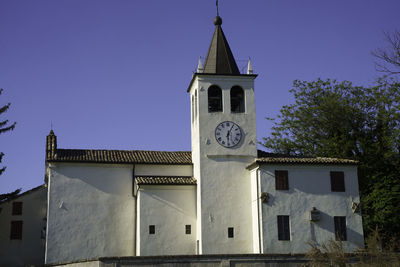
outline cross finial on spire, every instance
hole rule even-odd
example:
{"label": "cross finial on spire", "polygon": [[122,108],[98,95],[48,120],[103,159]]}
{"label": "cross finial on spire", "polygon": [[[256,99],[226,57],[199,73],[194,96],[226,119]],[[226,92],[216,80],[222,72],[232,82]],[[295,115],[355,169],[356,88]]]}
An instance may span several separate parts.
{"label": "cross finial on spire", "polygon": [[218,7],[219,9],[218,4],[218,0],[216,0],[216,6],[217,12],[217,16],[219,16],[219,10]]}

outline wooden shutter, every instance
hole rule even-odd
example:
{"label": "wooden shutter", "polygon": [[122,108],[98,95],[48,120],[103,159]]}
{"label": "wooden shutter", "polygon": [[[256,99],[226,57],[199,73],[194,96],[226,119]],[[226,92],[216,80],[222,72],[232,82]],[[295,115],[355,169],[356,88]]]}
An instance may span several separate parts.
{"label": "wooden shutter", "polygon": [[331,191],[334,192],[345,192],[344,173],[345,172],[339,171],[332,171],[330,172],[331,182]]}
{"label": "wooden shutter", "polygon": [[275,170],[275,180],[276,190],[287,190],[289,189],[288,182],[288,171],[286,170]]}

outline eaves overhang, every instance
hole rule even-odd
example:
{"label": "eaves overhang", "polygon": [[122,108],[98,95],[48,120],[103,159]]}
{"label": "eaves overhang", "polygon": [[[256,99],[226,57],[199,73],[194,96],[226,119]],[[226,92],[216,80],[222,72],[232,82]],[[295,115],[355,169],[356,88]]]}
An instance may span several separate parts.
{"label": "eaves overhang", "polygon": [[360,163],[355,160],[335,158],[321,157],[316,157],[310,158],[304,157],[269,157],[265,158],[258,158],[246,167],[246,169],[250,170],[255,168],[261,165],[277,165],[275,164],[284,165],[357,165]]}

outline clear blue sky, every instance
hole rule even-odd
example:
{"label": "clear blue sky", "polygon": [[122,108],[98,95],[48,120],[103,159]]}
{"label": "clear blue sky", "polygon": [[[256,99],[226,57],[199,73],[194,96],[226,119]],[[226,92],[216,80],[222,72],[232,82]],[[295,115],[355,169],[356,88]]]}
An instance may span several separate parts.
{"label": "clear blue sky", "polygon": [[[9,192],[21,187],[24,191],[43,183],[44,178],[45,140],[52,124],[61,148],[117,149],[134,150],[190,150],[190,112],[189,97],[186,91],[199,56],[205,56],[214,30],[215,0],[172,0],[168,1],[152,0],[141,1],[135,0],[59,0],[0,0],[0,87],[4,89],[0,105],[12,102],[11,109],[0,120],[7,118],[18,123],[15,131],[0,136],[0,151],[5,153],[1,166],[7,165],[7,170],[0,178],[0,193]],[[252,0],[220,0],[220,14],[223,19],[223,29],[240,68],[245,67],[247,58],[251,57],[255,73],[259,74],[256,83],[257,134],[259,140],[268,135],[271,125],[264,117],[276,117],[282,105],[291,103],[292,99],[288,92],[294,79],[314,80],[319,77],[353,81],[357,85],[371,85],[380,74],[375,71],[371,50],[385,46],[383,31],[392,31],[400,28],[400,0],[325,0]]]}

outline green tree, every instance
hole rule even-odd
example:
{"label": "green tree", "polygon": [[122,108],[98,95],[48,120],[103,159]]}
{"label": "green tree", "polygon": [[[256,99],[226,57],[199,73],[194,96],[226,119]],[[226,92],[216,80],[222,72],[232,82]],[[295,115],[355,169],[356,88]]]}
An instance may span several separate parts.
{"label": "green tree", "polygon": [[[10,125],[9,120],[1,120],[0,123],[0,134],[2,134],[6,132],[11,131],[15,128],[16,122],[12,122]],[[4,194],[0,194],[0,202],[4,200],[6,200],[15,196],[19,194],[21,190],[22,189],[18,189],[14,191],[13,192]],[[6,112],[9,108],[10,107],[10,103],[7,104],[0,107],[0,115],[1,115]],[[4,166],[5,167],[0,167],[0,175],[5,171],[6,167]],[[2,161],[2,157],[3,159],[4,153],[3,152],[0,152],[0,164]],[[0,95],[2,94],[3,90],[4,89],[0,88]]]}
{"label": "green tree", "polygon": [[[16,122],[9,124],[9,120],[5,119],[7,120],[4,120],[0,121],[0,134],[13,130],[15,128]],[[0,107],[0,115],[1,115],[6,112],[9,108],[11,104],[9,103],[5,105]],[[0,152],[0,164],[2,161],[2,157],[3,159],[4,153],[3,152]],[[0,167],[0,175],[5,171],[6,167],[2,167],[1,169]],[[0,88],[0,95],[2,94],[3,90],[4,89]]]}
{"label": "green tree", "polygon": [[263,139],[262,145],[273,152],[287,154],[303,156],[317,156],[347,158],[359,160],[359,179],[365,232],[368,233],[377,226],[383,230],[387,237],[395,236],[400,237],[400,83],[391,80],[383,79],[379,80],[375,86],[368,88],[353,85],[349,81],[339,82],[332,80],[319,80],[310,82],[294,80],[293,88],[289,91],[294,95],[294,104],[283,106],[274,122],[270,135]]}

